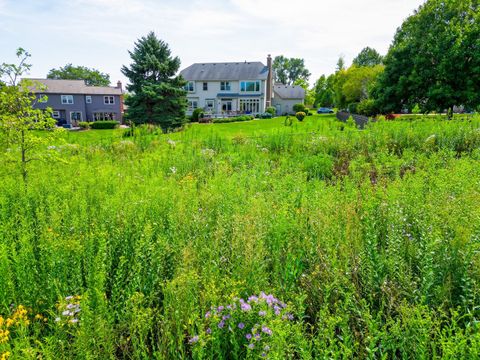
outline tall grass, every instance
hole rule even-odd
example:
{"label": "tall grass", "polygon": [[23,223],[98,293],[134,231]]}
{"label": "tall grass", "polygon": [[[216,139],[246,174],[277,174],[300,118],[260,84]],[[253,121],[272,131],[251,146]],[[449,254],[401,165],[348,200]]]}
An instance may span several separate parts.
{"label": "tall grass", "polygon": [[[206,314],[214,307],[264,292],[284,302],[292,321],[252,314],[248,321],[270,327],[273,335],[263,334],[272,358],[429,358],[472,359],[480,357],[479,307],[480,301],[480,186],[480,118],[449,121],[425,118],[414,122],[398,121],[373,123],[362,131],[322,117],[311,117],[303,128],[279,126],[262,132],[238,133],[192,128],[182,133],[166,135],[139,129],[132,137],[122,137],[121,132],[88,134],[68,134],[67,145],[57,146],[61,161],[53,163],[32,163],[30,183],[26,191],[20,184],[19,172],[11,163],[0,163],[0,357],[8,352],[11,359],[109,359],[238,358],[262,356],[263,348],[248,348],[237,318],[227,319],[226,329],[208,334]],[[81,296],[78,323],[64,322],[61,311],[74,295]],[[28,323],[14,317],[21,304],[28,309]],[[3,342],[1,335],[10,317],[9,336]]]}

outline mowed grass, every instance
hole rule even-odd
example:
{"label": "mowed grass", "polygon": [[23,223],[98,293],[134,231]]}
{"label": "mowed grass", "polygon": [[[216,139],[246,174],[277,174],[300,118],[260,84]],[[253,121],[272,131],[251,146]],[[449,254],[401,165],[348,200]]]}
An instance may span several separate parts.
{"label": "mowed grass", "polygon": [[68,132],[49,151],[55,152],[51,162],[32,161],[29,165],[29,182],[25,188],[17,165],[0,158],[0,355],[12,359],[237,359],[249,358],[294,359],[368,358],[475,359],[480,357],[479,307],[480,301],[480,118],[474,117],[449,121],[429,118],[374,123],[364,130],[336,121],[333,116],[312,116],[286,127],[282,118],[241,123],[207,125],[193,124],[180,133],[166,134],[151,128],[137,128],[133,136],[125,136],[125,130]]}

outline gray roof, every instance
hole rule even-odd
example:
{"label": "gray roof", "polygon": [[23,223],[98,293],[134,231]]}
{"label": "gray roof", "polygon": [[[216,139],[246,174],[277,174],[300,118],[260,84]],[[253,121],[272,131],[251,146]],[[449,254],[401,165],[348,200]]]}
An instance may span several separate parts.
{"label": "gray roof", "polygon": [[274,95],[279,97],[283,99],[302,99],[302,101],[305,97],[305,91],[301,86],[289,85],[285,85],[275,84],[273,88],[274,94]]}
{"label": "gray roof", "polygon": [[190,66],[180,72],[186,81],[210,81],[214,80],[218,81],[241,80],[266,80],[268,75],[268,68],[260,62],[239,62],[235,63],[197,63]]}
{"label": "gray roof", "polygon": [[[113,87],[87,86],[84,80],[65,80],[43,79],[28,79],[37,82],[38,82],[46,86],[46,89],[38,90],[38,92],[49,94],[75,94],[98,95],[122,95],[122,89]],[[35,92],[35,88],[32,90]]]}

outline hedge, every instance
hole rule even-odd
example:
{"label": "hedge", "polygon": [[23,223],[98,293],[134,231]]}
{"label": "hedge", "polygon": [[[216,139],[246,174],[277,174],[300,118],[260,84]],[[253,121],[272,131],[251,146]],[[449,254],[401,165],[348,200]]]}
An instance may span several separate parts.
{"label": "hedge", "polygon": [[118,127],[119,126],[119,122],[117,121],[96,121],[91,123],[90,124],[90,128],[93,129],[114,129]]}

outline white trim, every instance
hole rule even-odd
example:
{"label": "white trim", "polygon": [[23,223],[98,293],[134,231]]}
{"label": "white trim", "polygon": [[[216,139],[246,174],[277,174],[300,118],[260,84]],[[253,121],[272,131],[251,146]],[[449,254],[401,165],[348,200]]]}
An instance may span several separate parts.
{"label": "white trim", "polygon": [[85,100],[87,105],[88,104],[92,104],[92,96],[90,95],[86,95]]}
{"label": "white trim", "polygon": [[[70,114],[70,119],[71,123],[73,121],[82,121],[83,117],[82,112],[80,111],[71,111]],[[72,118],[72,114],[80,114],[80,119],[74,119]]]}
{"label": "white trim", "polygon": [[[61,95],[61,103],[65,105],[73,105],[74,103],[74,96],[72,95]],[[70,101],[71,99],[71,103]]]}
{"label": "white trim", "polygon": [[[104,96],[104,105],[115,105],[115,97],[110,95],[108,96]],[[107,100],[108,98],[108,102]]]}
{"label": "white trim", "polygon": [[52,118],[56,119],[60,119],[60,111],[52,111]]}
{"label": "white trim", "polygon": [[[195,93],[196,85],[195,81],[188,81],[186,85],[185,86],[185,90],[189,93]],[[189,86],[192,85],[191,87]],[[191,89],[193,90],[190,90]]]}

